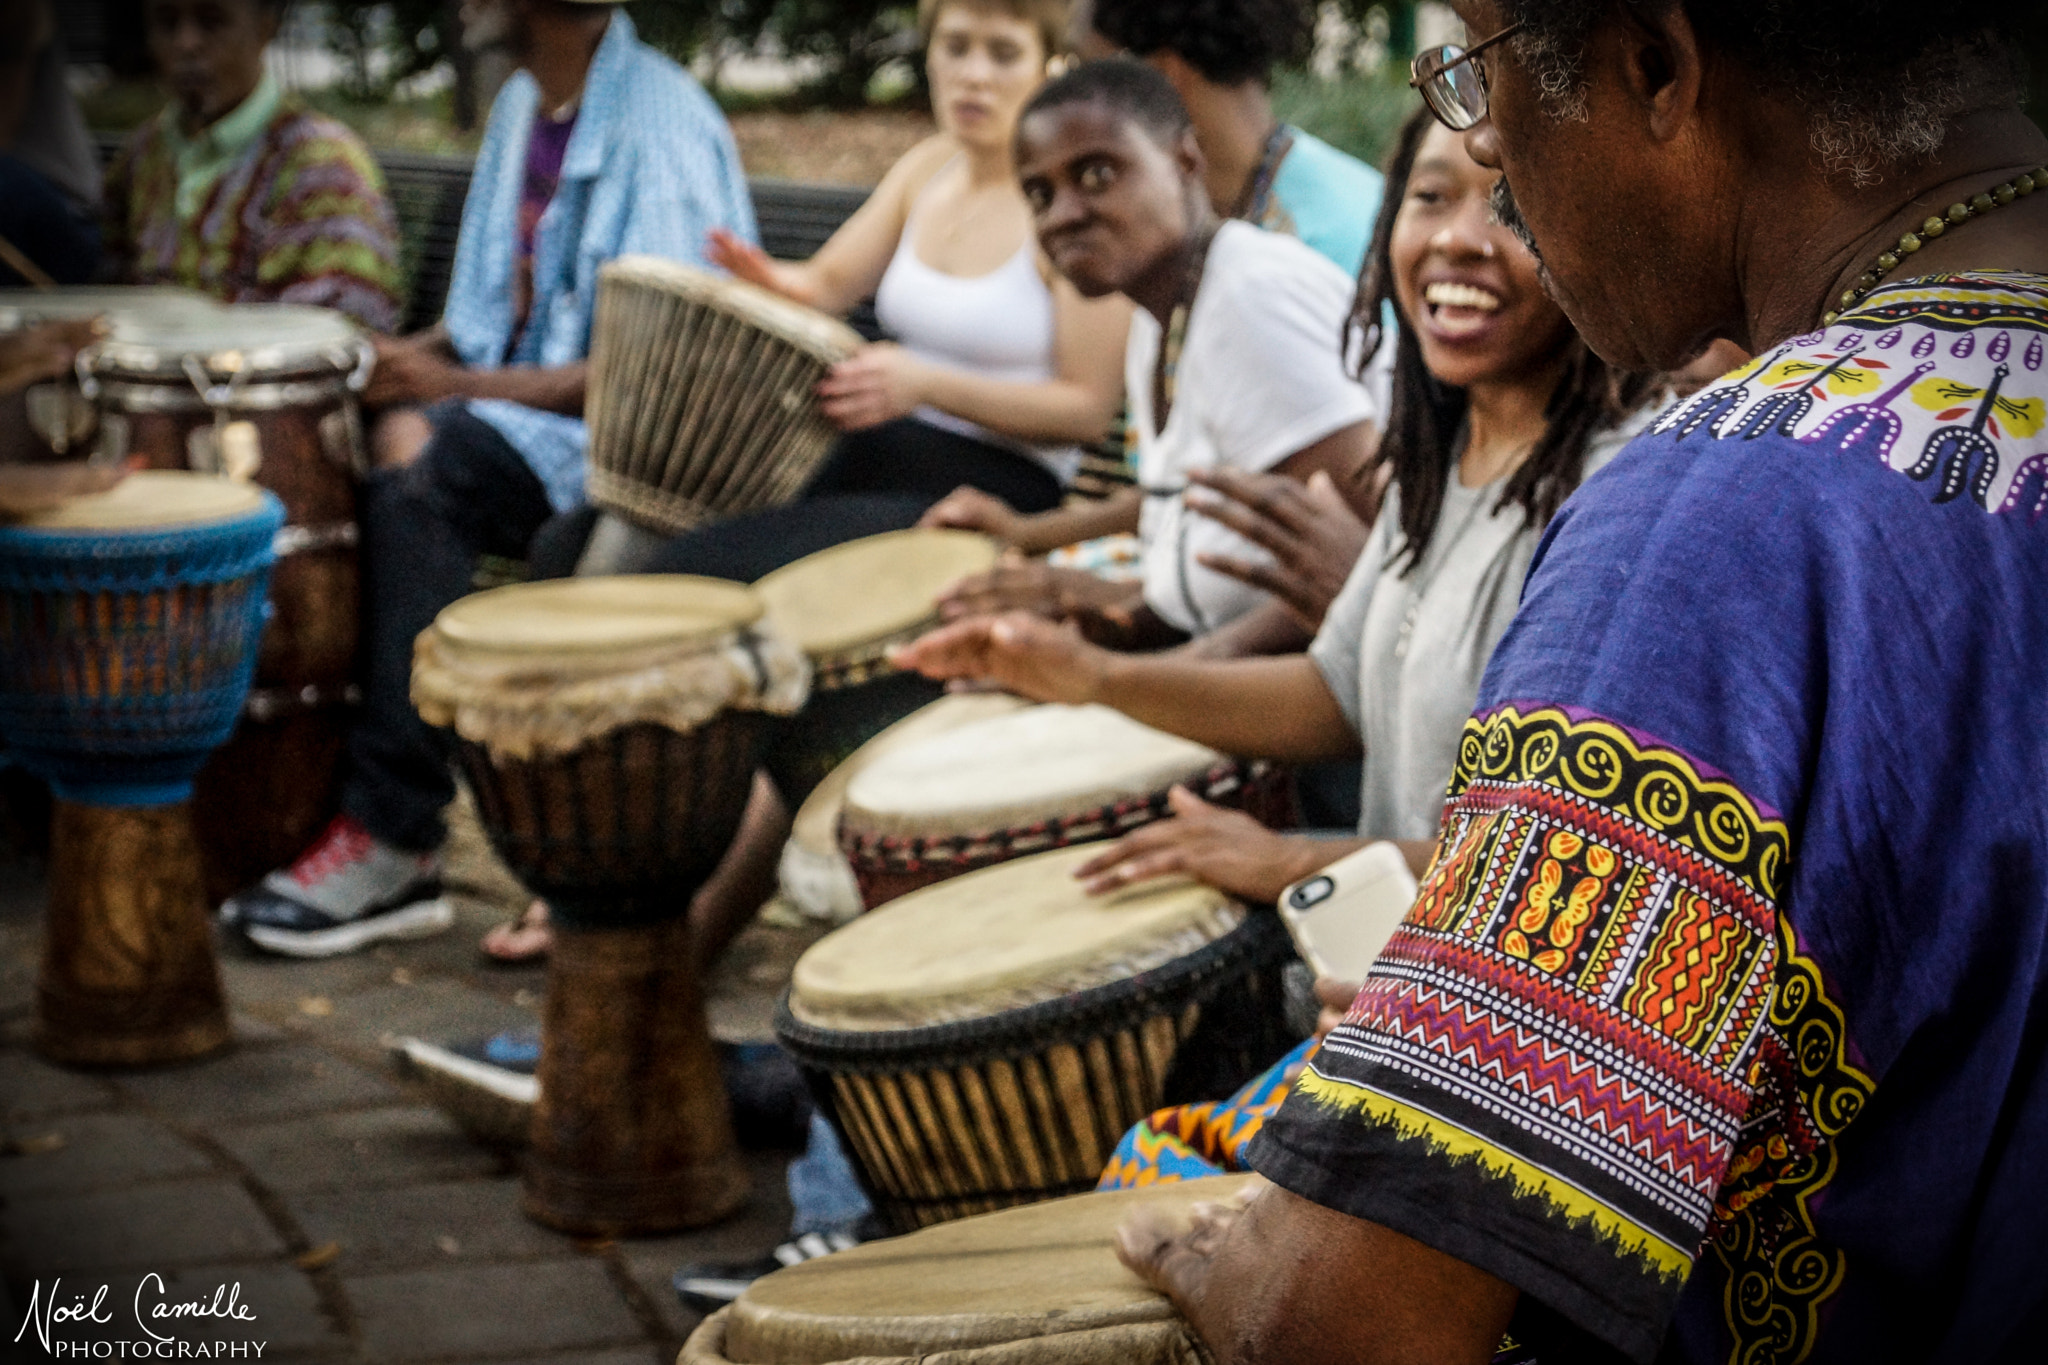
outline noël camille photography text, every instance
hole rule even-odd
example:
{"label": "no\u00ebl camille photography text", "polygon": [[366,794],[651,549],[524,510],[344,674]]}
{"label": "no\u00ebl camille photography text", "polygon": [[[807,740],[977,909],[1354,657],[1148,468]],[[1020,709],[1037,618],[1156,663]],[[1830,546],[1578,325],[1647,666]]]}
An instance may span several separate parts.
{"label": "no\u00ebl camille photography text", "polygon": [[[11,1341],[17,1346],[38,1346],[53,1359],[262,1359],[266,1341],[225,1338],[249,1330],[232,1324],[254,1324],[258,1315],[241,1298],[240,1282],[217,1285],[208,1293],[190,1297],[172,1295],[161,1276],[153,1272],[142,1276],[126,1306],[114,1302],[110,1284],[67,1286],[62,1279],[35,1282],[29,1296],[26,1314]],[[172,1335],[179,1325],[212,1319],[222,1327],[222,1340],[191,1340]]]}

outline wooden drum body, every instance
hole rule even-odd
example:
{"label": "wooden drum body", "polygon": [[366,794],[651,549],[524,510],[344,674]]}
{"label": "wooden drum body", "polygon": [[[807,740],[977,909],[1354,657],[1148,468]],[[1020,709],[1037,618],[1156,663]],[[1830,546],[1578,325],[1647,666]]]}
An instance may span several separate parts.
{"label": "wooden drum body", "polygon": [[0,736],[18,762],[50,783],[58,801],[53,829],[51,901],[38,994],[36,1047],[55,1061],[91,1065],[136,1065],[190,1058],[226,1044],[228,1032],[188,806],[195,774],[236,725],[255,658],[273,542],[285,514],[274,498],[253,489],[191,474],[137,474],[113,490],[0,529]]}
{"label": "wooden drum body", "polygon": [[451,729],[492,845],[531,891],[549,898],[556,927],[543,1020],[543,1051],[523,1205],[538,1222],[580,1234],[652,1233],[713,1222],[732,1212],[747,1195],[684,916],[692,896],[728,850],[745,808],[768,714],[801,704],[806,668],[794,648],[754,629],[762,608],[750,589],[704,578],[572,578],[503,588],[464,599],[445,610],[416,646],[412,694],[425,720]]}
{"label": "wooden drum body", "polygon": [[747,283],[654,257],[625,255],[602,267],[592,334],[587,418],[590,429],[588,493],[592,503],[649,531],[672,535],[708,520],[785,502],[808,482],[837,434],[817,409],[813,390],[829,368],[860,349],[862,337],[838,321]]}
{"label": "wooden drum body", "polygon": [[775,1273],[753,1283],[730,1307],[708,1318],[686,1342],[677,1365],[1090,1365],[1198,1365],[1209,1358],[1170,1302],[1121,1265],[1114,1251],[1115,1230],[1141,1208],[1184,1222],[1198,1202],[1229,1202],[1249,1194],[1255,1178],[1235,1174],[1135,1190],[1094,1193],[968,1219],[861,1246]]}
{"label": "wooden drum body", "polygon": [[969,874],[903,898],[832,933],[800,959],[776,1029],[840,1133],[879,1211],[899,1231],[1092,1189],[1125,1130],[1163,1105],[1228,1094],[1289,1046],[1280,973],[1293,951],[1277,920],[1185,880],[1161,881],[1099,899],[1086,898],[1071,876],[1089,850],[1068,848]]}
{"label": "wooden drum body", "polygon": [[1281,773],[1266,762],[1240,762],[1198,744],[1156,731],[1103,706],[1040,705],[894,750],[865,769],[849,783],[840,823],[840,842],[869,909],[952,876],[1048,849],[1113,838],[1166,815],[1168,792],[1176,784],[1213,803],[1244,808],[1270,825],[1291,824],[1288,791]]}
{"label": "wooden drum body", "polygon": [[196,808],[210,891],[218,901],[295,857],[332,816],[343,746],[359,693],[358,480],[366,462],[358,395],[374,353],[344,316],[322,309],[277,304],[216,306],[209,314],[119,317],[107,339],[81,356],[80,370],[101,412],[100,450],[106,459],[139,458],[150,467],[220,474],[268,488],[286,507],[272,589],[273,609],[241,728],[200,779]]}

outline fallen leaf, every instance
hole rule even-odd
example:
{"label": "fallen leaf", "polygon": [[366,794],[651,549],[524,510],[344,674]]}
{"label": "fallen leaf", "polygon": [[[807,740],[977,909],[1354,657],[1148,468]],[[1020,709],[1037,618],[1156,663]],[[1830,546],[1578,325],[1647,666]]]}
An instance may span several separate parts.
{"label": "fallen leaf", "polygon": [[0,1157],[23,1157],[43,1155],[62,1150],[68,1145],[67,1140],[61,1132],[51,1132],[46,1134],[0,1140]]}
{"label": "fallen leaf", "polygon": [[393,969],[390,979],[394,984],[403,986],[413,984],[415,975],[408,969],[403,967]]}
{"label": "fallen leaf", "polygon": [[450,1257],[459,1255],[461,1248],[459,1241],[455,1237],[445,1234],[436,1238],[436,1244],[439,1250]]}
{"label": "fallen leaf", "polygon": [[299,999],[298,1006],[300,1013],[309,1017],[324,1018],[333,1015],[335,1008],[331,999],[324,996],[310,996]]}
{"label": "fallen leaf", "polygon": [[338,1242],[331,1241],[310,1250],[294,1258],[294,1263],[297,1268],[306,1271],[318,1269],[333,1263],[340,1257],[342,1248]]}

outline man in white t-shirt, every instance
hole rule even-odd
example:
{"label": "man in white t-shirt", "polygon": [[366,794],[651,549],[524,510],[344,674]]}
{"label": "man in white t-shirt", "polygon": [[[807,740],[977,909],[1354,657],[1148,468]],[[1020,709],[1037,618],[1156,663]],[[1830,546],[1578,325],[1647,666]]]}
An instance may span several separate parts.
{"label": "man in white t-shirt", "polygon": [[1184,107],[1166,79],[1143,62],[1117,59],[1081,66],[1043,88],[1020,119],[1017,164],[1042,247],[1057,268],[1087,297],[1122,292],[1137,304],[1126,359],[1126,382],[1143,502],[1136,525],[1071,525],[1097,510],[1063,510],[985,528],[1027,550],[1121,529],[1138,529],[1144,548],[1142,606],[1121,598],[1122,588],[1084,573],[1034,566],[1000,573],[955,593],[948,616],[1021,608],[1079,621],[1092,638],[1122,647],[1149,648],[1218,629],[1257,605],[1263,594],[1203,564],[1205,555],[1268,563],[1265,551],[1224,526],[1189,513],[1182,503],[1191,472],[1218,468],[1283,474],[1304,481],[1319,470],[1344,481],[1370,454],[1383,404],[1348,371],[1341,347],[1355,286],[1340,268],[1298,241],[1238,222],[1218,223],[1206,193],[1203,160]]}
{"label": "man in white t-shirt", "polygon": [[1163,328],[1148,311],[1135,314],[1127,350],[1126,375],[1140,483],[1147,492],[1140,519],[1146,605],[1165,622],[1190,635],[1205,634],[1257,605],[1266,595],[1201,563],[1203,555],[1264,561],[1267,553],[1216,520],[1191,513],[1180,494],[1190,472],[1225,467],[1253,474],[1277,469],[1305,478],[1311,467],[1330,467],[1317,449],[1335,437],[1342,446],[1381,416],[1381,405],[1345,369],[1339,344],[1352,299],[1353,281],[1327,259],[1297,240],[1232,221],[1217,228],[1187,320],[1174,377],[1175,398],[1163,428],[1155,421],[1152,377],[1158,362]]}

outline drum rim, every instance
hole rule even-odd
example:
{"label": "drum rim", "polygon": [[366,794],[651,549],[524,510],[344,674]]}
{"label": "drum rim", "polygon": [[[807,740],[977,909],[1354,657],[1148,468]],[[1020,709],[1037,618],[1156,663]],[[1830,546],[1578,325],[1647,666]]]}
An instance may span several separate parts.
{"label": "drum rim", "polygon": [[688,297],[728,311],[827,364],[838,363],[868,343],[860,333],[841,320],[752,283],[663,257],[643,253],[617,256],[600,267],[600,285],[609,280],[675,289]]}
{"label": "drum rim", "polygon": [[[985,567],[993,567],[1001,553],[997,541],[981,533],[948,528],[922,527],[877,533],[826,547],[762,576],[754,584],[772,620],[776,618],[777,597],[793,590],[811,574],[850,575],[865,557],[891,546],[943,546],[945,556],[985,560]],[[946,585],[939,586],[928,601],[892,613],[854,634],[846,625],[813,640],[789,625],[784,630],[821,670],[857,671],[902,638],[937,622],[937,597]],[[953,571],[948,564],[949,582],[974,569]]]}
{"label": "drum rim", "polygon": [[[697,644],[709,648],[758,626],[766,611],[749,585],[697,575],[643,574],[544,580],[506,585],[467,595],[438,612],[430,629],[441,642],[467,657],[587,657],[659,649],[684,649]],[[496,603],[543,593],[571,594],[591,591],[591,586],[623,580],[662,581],[716,589],[715,598],[730,602],[735,609],[726,620],[676,626],[673,630],[629,641],[581,642],[541,641],[507,642],[464,631],[462,609],[486,600]]]}
{"label": "drum rim", "polygon": [[[1134,1009],[1192,987],[1222,982],[1236,968],[1278,964],[1295,955],[1292,940],[1276,913],[1254,907],[1237,927],[1180,957],[1128,977],[1044,1001],[971,1019],[896,1029],[860,1030],[837,1029],[807,1022],[793,1014],[788,988],[780,996],[774,1025],[778,1042],[790,1051],[799,1064],[837,1072],[863,1074],[902,1070],[913,1057],[959,1063],[970,1049],[976,1060],[1011,1060],[1040,1053],[1053,1042],[1072,1041],[1076,1028],[1132,1018]],[[1191,1002],[1186,998],[1174,996],[1176,1008]]]}
{"label": "drum rim", "polygon": [[[164,330],[175,333],[181,323],[196,318],[210,327],[228,328],[238,321],[289,318],[300,324],[321,322],[332,335],[244,345],[180,346],[173,340],[149,340],[136,335],[123,336],[118,328],[94,344],[81,363],[98,375],[131,380],[172,380],[187,384],[186,359],[196,360],[209,376],[227,378],[242,375],[254,377],[331,371],[344,375],[362,363],[356,348],[366,345],[361,328],[335,310],[305,304],[253,303],[216,305],[212,311],[195,310],[189,315],[170,313]],[[152,320],[144,316],[131,321],[145,326]]]}

